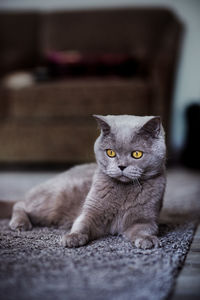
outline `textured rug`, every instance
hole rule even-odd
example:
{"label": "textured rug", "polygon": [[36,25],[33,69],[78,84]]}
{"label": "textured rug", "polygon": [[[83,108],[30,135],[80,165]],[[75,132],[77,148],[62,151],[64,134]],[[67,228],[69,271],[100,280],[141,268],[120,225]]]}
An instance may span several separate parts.
{"label": "textured rug", "polygon": [[8,220],[0,220],[0,299],[5,300],[37,300],[44,299],[49,300],[53,299],[61,300],[65,299],[74,300],[84,299],[97,300],[128,300],[132,299],[137,300],[156,300],[165,299],[171,291],[174,284],[174,280],[183,263],[190,246],[193,236],[195,227],[192,223],[182,224],[160,224],[159,238],[162,246],[158,249],[146,250],[139,250],[132,246],[131,243],[118,236],[111,236],[92,242],[86,246],[75,249],[68,249],[60,246],[60,237],[63,231],[55,228],[35,228],[31,231],[27,232],[13,232],[8,229]]}
{"label": "textured rug", "polygon": [[[159,237],[162,245],[160,249],[144,250],[139,250],[135,248],[128,242],[117,236],[104,238],[100,240],[94,241],[86,246],[76,249],[65,249],[60,246],[60,237],[63,231],[58,229],[36,228],[32,231],[19,233],[10,231],[8,227],[8,220],[0,220],[0,300],[7,300],[83,300],[87,299],[94,300],[156,300],[165,299],[173,289],[179,271],[182,267],[193,237],[195,225],[193,223],[200,220],[200,203],[199,199],[200,191],[200,173],[176,168],[168,170],[167,188],[161,217],[163,225],[160,225]],[[0,172],[0,199],[21,199],[26,191],[33,186],[54,176],[57,172]]]}

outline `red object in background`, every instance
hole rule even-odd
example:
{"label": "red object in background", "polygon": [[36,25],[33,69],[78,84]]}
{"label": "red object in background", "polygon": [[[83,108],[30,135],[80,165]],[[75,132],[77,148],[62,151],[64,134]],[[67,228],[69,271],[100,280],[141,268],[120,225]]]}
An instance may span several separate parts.
{"label": "red object in background", "polygon": [[49,71],[50,76],[57,78],[63,77],[96,76],[108,76],[131,77],[139,74],[139,63],[132,55],[120,53],[91,53],[83,53],[76,51],[53,51],[47,53],[46,58],[47,64]]}

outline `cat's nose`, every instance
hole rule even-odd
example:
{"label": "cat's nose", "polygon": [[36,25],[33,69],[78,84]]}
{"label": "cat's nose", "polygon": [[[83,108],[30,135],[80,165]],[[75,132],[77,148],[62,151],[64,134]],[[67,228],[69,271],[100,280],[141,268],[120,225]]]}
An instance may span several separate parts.
{"label": "cat's nose", "polygon": [[119,167],[122,172],[126,167],[127,166],[125,166],[120,165],[117,167]]}

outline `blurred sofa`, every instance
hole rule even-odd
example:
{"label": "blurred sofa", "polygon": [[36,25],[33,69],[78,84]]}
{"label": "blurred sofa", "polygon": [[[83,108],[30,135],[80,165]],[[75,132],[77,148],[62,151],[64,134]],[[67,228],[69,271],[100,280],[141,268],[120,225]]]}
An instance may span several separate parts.
{"label": "blurred sofa", "polygon": [[[96,123],[90,115],[95,114],[125,114],[148,115],[161,115],[166,131],[168,145],[170,140],[170,125],[173,88],[178,56],[180,48],[183,26],[174,13],[166,9],[154,8],[135,8],[121,9],[110,9],[74,11],[37,12],[0,12],[0,78],[1,82],[0,91],[0,163],[73,163],[90,161],[94,160],[93,149],[93,144],[98,133]],[[75,51],[79,53],[121,53],[132,56],[139,66],[131,76],[85,76],[56,78],[48,80],[35,80],[32,84],[19,88],[6,87],[3,83],[6,75],[22,70],[32,73],[39,67],[44,66],[46,62],[46,54],[50,51]]]}

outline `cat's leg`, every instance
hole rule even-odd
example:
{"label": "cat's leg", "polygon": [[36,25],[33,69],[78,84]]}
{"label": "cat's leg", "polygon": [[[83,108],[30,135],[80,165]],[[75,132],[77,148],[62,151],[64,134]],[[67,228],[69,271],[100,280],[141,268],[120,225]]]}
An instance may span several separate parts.
{"label": "cat's leg", "polygon": [[62,245],[65,247],[77,247],[82,246],[88,243],[89,239],[89,230],[88,225],[85,225],[88,223],[86,219],[82,213],[75,221],[71,229],[70,233],[65,234],[62,238]]}
{"label": "cat's leg", "polygon": [[[97,172],[94,176],[92,185],[90,190],[86,198],[80,214],[76,220],[75,220],[70,233],[66,234],[62,237],[62,242],[63,246],[68,247],[77,247],[82,246],[86,244],[90,241],[98,238],[104,235],[109,232],[110,220],[110,216],[108,212],[109,210],[109,206],[105,207],[107,202],[109,204],[109,197],[110,197],[109,193],[105,191],[105,188],[102,188],[102,178],[98,178],[99,174]],[[107,183],[107,176],[106,178],[106,185]]]}
{"label": "cat's leg", "polygon": [[27,214],[24,209],[24,202],[22,201],[20,201],[16,203],[13,208],[13,211],[11,219],[9,223],[10,228],[13,230],[30,230],[32,229],[32,225]]}
{"label": "cat's leg", "polygon": [[98,220],[98,216],[92,215],[93,216],[86,214],[82,213],[75,221],[70,232],[70,233],[65,234],[62,238],[62,245],[65,247],[69,247],[69,248],[82,246],[86,244],[91,240],[95,239],[103,235],[104,233],[102,226],[98,226],[96,219],[97,220]]}
{"label": "cat's leg", "polygon": [[137,248],[145,249],[149,249],[155,247],[159,247],[160,245],[159,240],[156,235],[157,235],[158,231],[158,225],[154,222],[148,222],[146,223],[141,223],[135,224],[131,226],[124,232],[124,236],[128,238],[130,241],[134,243]]}

